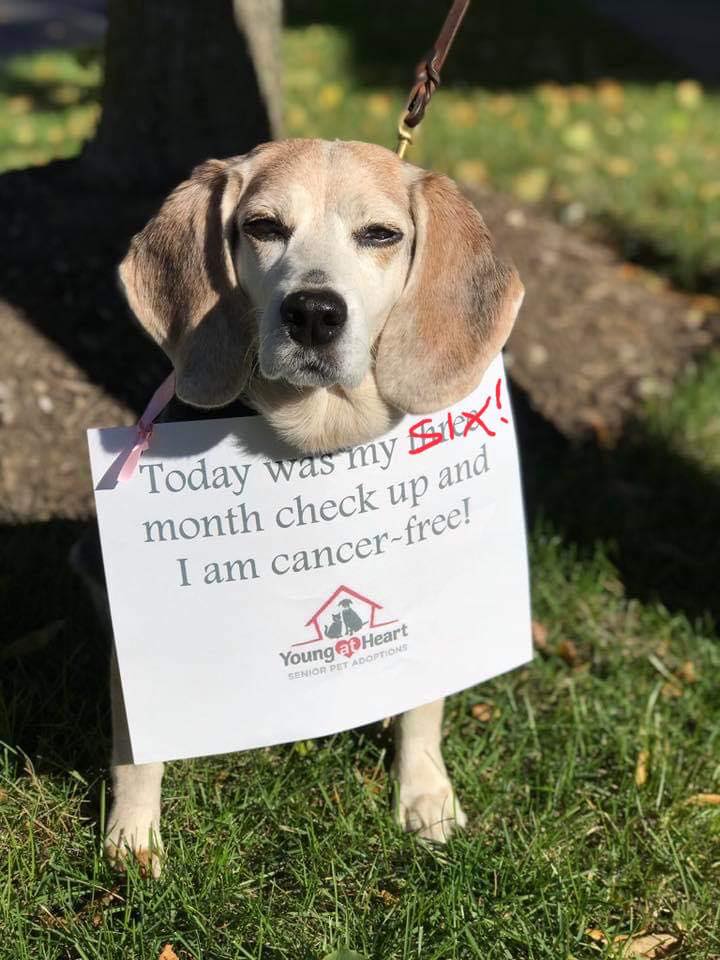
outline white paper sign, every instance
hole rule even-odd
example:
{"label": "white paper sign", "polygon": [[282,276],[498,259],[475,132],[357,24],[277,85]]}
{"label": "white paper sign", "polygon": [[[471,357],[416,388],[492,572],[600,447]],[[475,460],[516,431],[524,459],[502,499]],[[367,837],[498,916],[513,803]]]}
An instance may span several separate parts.
{"label": "white paper sign", "polygon": [[[496,359],[477,391],[450,410],[424,417],[410,416],[374,442],[329,456],[295,459],[260,417],[159,424],[133,478],[113,489],[96,489],[96,502],[112,617],[134,760],[141,762],[206,755],[326,735],[393,715],[498,675],[531,659],[529,596],[524,521],[516,443],[501,359]],[[130,427],[88,430],[90,457],[95,488],[132,434]]]}

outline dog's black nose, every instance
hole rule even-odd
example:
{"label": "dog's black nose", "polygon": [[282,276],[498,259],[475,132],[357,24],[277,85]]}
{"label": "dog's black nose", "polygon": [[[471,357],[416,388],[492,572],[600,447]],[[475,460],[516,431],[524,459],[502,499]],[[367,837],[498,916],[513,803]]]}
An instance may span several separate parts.
{"label": "dog's black nose", "polygon": [[290,337],[303,346],[323,346],[338,336],[347,318],[347,306],[343,298],[331,290],[323,289],[298,290],[286,296],[281,305],[280,310],[282,321],[287,327]]}

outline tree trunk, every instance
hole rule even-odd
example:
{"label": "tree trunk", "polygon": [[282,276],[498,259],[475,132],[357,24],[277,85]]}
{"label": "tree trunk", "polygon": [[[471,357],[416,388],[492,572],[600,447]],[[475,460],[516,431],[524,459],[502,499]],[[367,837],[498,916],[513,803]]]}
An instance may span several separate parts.
{"label": "tree trunk", "polygon": [[237,155],[279,134],[281,108],[279,50],[282,4],[280,0],[110,0],[103,111],[96,139],[88,146],[83,160],[89,173],[120,185],[164,190],[186,176],[195,164],[208,158]]}

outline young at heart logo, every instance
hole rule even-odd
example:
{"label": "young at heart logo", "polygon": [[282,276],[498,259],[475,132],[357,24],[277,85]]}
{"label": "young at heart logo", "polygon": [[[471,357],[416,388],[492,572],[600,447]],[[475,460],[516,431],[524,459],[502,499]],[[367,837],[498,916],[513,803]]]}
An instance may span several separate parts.
{"label": "young at heart logo", "polygon": [[312,615],[304,625],[311,630],[311,636],[291,646],[302,646],[324,640],[352,636],[364,627],[374,630],[396,623],[398,620],[382,620],[383,605],[342,584]]}
{"label": "young at heart logo", "polygon": [[293,679],[339,671],[347,667],[349,661],[355,666],[394,656],[407,650],[408,625],[396,619],[390,619],[382,604],[342,584],[321,604],[304,624],[308,633],[304,638],[291,645],[290,649],[279,654],[285,667],[307,666],[304,670],[288,675]]}

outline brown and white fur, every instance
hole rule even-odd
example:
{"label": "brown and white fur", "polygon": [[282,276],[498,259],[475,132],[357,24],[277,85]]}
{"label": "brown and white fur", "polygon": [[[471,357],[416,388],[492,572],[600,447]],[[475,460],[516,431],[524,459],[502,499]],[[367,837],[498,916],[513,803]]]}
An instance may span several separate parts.
{"label": "brown and white fur", "polygon": [[[480,215],[448,178],[418,169],[383,148],[355,142],[290,140],[261,145],[245,156],[204,163],[169,196],[158,213],[134,239],[119,272],[132,312],[174,363],[178,398],[200,408],[222,407],[239,397],[265,417],[271,428],[302,454],[332,451],[370,440],[387,430],[404,412],[425,413],[450,405],[470,393],[507,339],[524,293],[516,272],[495,258],[489,233]],[[394,773],[399,785],[398,821],[402,827],[433,841],[443,841],[466,819],[455,796],[441,754],[442,700],[410,711],[397,719]],[[160,801],[163,764],[116,763],[125,751],[119,678],[113,661],[112,676],[114,735],[113,799],[105,846],[110,857],[121,861],[131,851],[157,875],[161,864]]]}

